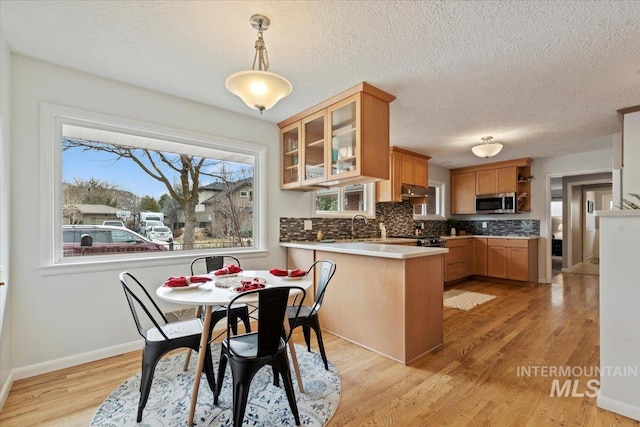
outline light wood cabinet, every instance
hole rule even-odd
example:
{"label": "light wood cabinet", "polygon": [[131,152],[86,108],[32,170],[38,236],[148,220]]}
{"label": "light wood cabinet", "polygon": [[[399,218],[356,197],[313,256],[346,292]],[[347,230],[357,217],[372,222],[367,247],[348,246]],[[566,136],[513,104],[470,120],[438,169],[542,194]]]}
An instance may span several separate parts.
{"label": "light wood cabinet", "polygon": [[451,214],[472,214],[476,213],[475,208],[475,198],[476,176],[476,172],[468,172],[464,173],[452,173],[450,177],[451,179]]}
{"label": "light wood cabinet", "polygon": [[450,173],[451,181],[451,214],[475,214],[475,196],[500,193],[509,193],[516,192],[518,199],[517,210],[523,212],[530,212],[531,208],[531,166],[532,159],[526,158],[482,165],[451,169]]}
{"label": "light wood cabinet", "polygon": [[421,154],[412,152],[398,147],[390,146],[389,156],[390,180],[376,182],[376,202],[401,202],[401,188],[402,184],[406,184],[417,185],[423,187],[428,187],[428,161],[431,157]]}
{"label": "light wood cabinet", "polygon": [[521,281],[532,282],[537,282],[537,270],[538,266],[537,259],[537,239],[488,239],[487,266],[487,276],[492,277]]}
{"label": "light wood cabinet", "polygon": [[476,172],[476,195],[484,195],[502,193],[512,193],[517,191],[517,168],[514,166],[480,171]]}
{"label": "light wood cabinet", "polygon": [[328,145],[326,141],[327,130],[326,127],[326,113],[321,111],[302,120],[302,151],[301,155],[302,161],[302,186],[308,186],[323,182],[327,180],[327,170],[326,166],[327,150]]}
{"label": "light wood cabinet", "polygon": [[281,130],[281,189],[309,191],[321,188],[389,179],[389,167],[386,158],[379,153],[389,151],[389,104],[395,97],[363,82],[321,103],[283,121],[278,124]]}
{"label": "light wood cabinet", "polygon": [[281,129],[281,148],[282,152],[281,161],[281,188],[286,189],[298,189],[301,185],[301,167],[300,163],[301,153],[300,145],[301,139],[301,123],[297,122]]}
{"label": "light wood cabinet", "polygon": [[487,275],[490,277],[501,278],[508,279],[508,262],[507,239],[492,239],[488,242],[487,261]]}
{"label": "light wood cabinet", "polygon": [[472,273],[474,275],[487,276],[488,274],[487,270],[488,266],[488,239],[475,237],[472,241],[473,262]]}
{"label": "light wood cabinet", "polygon": [[445,255],[445,282],[449,282],[459,280],[467,277],[471,275],[472,261],[472,239],[463,238],[465,239],[453,239],[447,240],[446,245],[450,252]]}

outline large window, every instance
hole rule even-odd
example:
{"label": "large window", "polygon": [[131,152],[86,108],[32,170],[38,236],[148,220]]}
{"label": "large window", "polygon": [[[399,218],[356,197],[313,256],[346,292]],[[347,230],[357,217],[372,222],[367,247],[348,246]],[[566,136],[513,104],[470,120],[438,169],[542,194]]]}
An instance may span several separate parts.
{"label": "large window", "polygon": [[314,211],[316,216],[333,216],[337,217],[344,216],[351,216],[358,213],[368,216],[375,216],[374,184],[358,184],[348,186],[332,188],[324,190],[319,190],[315,192]]}
{"label": "large window", "polygon": [[117,259],[124,257],[177,256],[184,252],[205,251],[254,250],[262,247],[259,209],[260,179],[260,164],[265,155],[264,148],[236,141],[228,142],[215,137],[159,127],[155,125],[122,123],[122,119],[104,117],[43,103],[43,120],[51,123],[50,132],[43,132],[43,151],[49,151],[51,156],[43,155],[42,170],[50,175],[42,180],[51,191],[51,198],[45,197],[51,210],[44,222],[51,229],[43,256],[45,263],[57,264],[72,256],[75,263],[84,258]]}

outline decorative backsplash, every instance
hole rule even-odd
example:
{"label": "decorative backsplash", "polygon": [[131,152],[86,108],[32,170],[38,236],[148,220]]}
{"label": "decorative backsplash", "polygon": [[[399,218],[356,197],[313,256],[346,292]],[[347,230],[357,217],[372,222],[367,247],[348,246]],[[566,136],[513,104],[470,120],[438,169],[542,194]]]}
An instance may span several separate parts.
{"label": "decorative backsplash", "polygon": [[[393,236],[414,235],[416,227],[420,228],[420,235],[425,236],[440,236],[449,235],[450,229],[447,220],[413,220],[412,207],[409,201],[404,201],[400,203],[376,203],[376,218],[365,224],[361,217],[354,220],[354,238],[359,239],[380,237],[379,223],[384,223],[387,229],[387,236]],[[311,241],[316,240],[318,231],[322,230],[323,238],[341,240],[351,238],[351,218],[280,218],[280,241]],[[540,229],[540,220],[525,219],[527,220],[520,220],[458,221],[458,230],[464,230],[469,234],[488,235],[504,234],[539,235]],[[304,220],[312,220],[312,230],[304,231]],[[482,228],[482,222],[487,222],[487,228]],[[424,230],[420,227],[424,225]]]}
{"label": "decorative backsplash", "polygon": [[[473,221],[458,221],[458,229],[466,231],[467,234],[482,235],[523,235],[527,236],[540,234],[540,220],[528,219],[524,220],[495,220]],[[483,221],[487,223],[487,228],[482,228]]]}

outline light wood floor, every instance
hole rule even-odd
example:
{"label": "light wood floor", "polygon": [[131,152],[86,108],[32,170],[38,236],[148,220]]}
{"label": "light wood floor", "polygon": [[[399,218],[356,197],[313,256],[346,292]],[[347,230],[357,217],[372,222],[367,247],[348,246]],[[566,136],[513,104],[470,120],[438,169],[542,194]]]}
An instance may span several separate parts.
{"label": "light wood floor", "polygon": [[[536,376],[518,376],[518,367],[535,365],[595,367],[599,364],[598,313],[598,276],[576,274],[554,275],[554,284],[524,287],[475,281],[468,281],[453,287],[491,294],[499,297],[467,312],[445,308],[445,346],[410,366],[403,366],[328,334],[324,337],[328,356],[341,374],[343,399],[329,426],[445,426],[488,425],[503,426],[556,426],[565,425],[588,426],[627,426],[640,424],[627,418],[597,408],[594,397],[549,397],[553,378]],[[140,354],[136,352],[16,382],[0,415],[0,426],[87,426],[98,406],[116,386],[139,370]],[[582,377],[578,392],[586,392],[586,381],[593,377]],[[301,335],[297,333],[295,342],[303,342]]]}

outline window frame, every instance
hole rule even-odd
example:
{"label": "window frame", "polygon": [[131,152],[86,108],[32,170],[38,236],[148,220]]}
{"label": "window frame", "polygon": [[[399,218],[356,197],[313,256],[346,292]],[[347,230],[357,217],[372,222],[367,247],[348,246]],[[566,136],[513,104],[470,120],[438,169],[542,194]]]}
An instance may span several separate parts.
{"label": "window frame", "polygon": [[429,179],[428,184],[429,187],[436,187],[436,198],[438,202],[438,206],[440,207],[440,214],[436,214],[418,215],[412,213],[413,220],[446,220],[445,200],[446,188],[447,183],[444,181],[436,179]]}
{"label": "window frame", "polygon": [[40,106],[40,156],[39,160],[40,174],[40,256],[39,265],[43,274],[66,274],[76,271],[101,271],[111,269],[114,264],[131,264],[131,266],[162,266],[173,260],[177,264],[201,255],[211,253],[212,249],[153,253],[147,252],[122,255],[104,255],[93,257],[63,257],[62,244],[62,151],[63,125],[74,125],[166,141],[173,147],[185,146],[202,148],[202,155],[206,157],[209,150],[218,150],[252,156],[254,159],[253,248],[224,248],[225,253],[246,254],[251,257],[267,255],[266,209],[267,159],[267,147],[253,143],[149,123],[42,102]]}
{"label": "window frame", "polygon": [[[368,218],[373,219],[375,218],[375,183],[363,183],[363,189],[366,209],[363,211],[343,211],[344,188],[351,185],[336,187],[332,187],[322,190],[314,191],[311,200],[311,205],[312,217],[321,218],[350,218],[355,214],[361,214]],[[316,211],[316,200],[318,191],[328,191],[331,190],[338,190],[338,211]]]}

